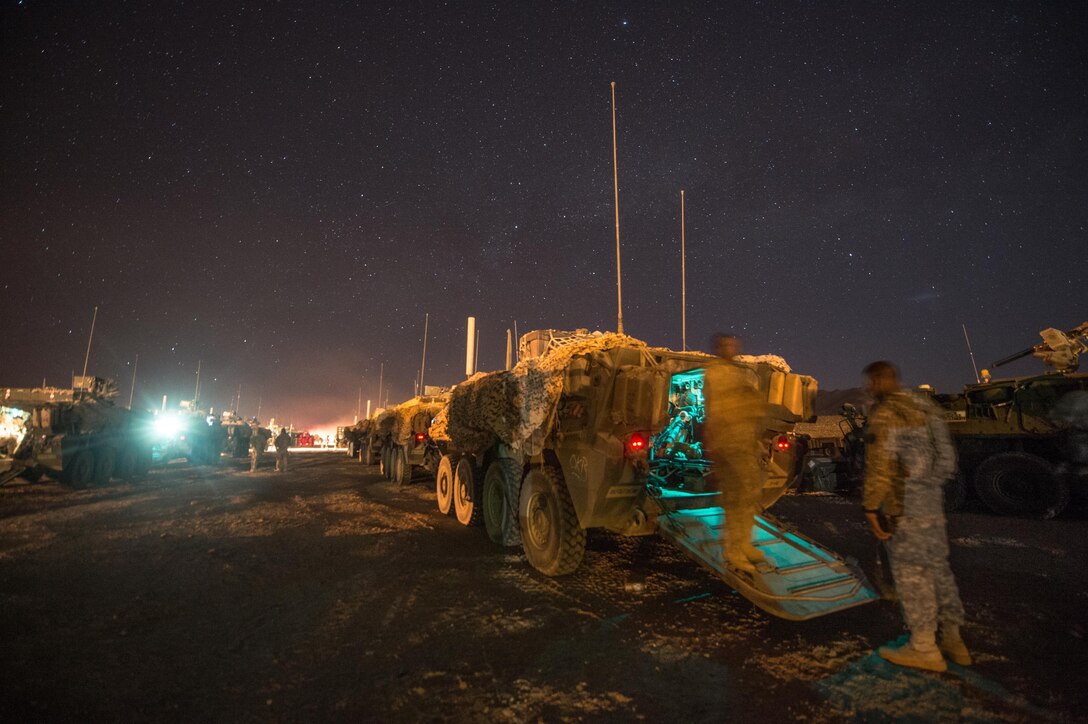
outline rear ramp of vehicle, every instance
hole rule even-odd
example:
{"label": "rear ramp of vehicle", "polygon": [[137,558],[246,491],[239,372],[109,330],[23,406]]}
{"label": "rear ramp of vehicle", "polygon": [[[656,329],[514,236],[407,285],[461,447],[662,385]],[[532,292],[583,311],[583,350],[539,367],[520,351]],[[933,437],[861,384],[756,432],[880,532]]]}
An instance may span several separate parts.
{"label": "rear ramp of vehicle", "polygon": [[730,585],[764,611],[787,620],[806,620],[874,601],[878,598],[861,573],[834,554],[767,515],[757,516],[751,542],[767,557],[767,563],[759,563],[754,574],[734,569],[727,564],[721,540],[727,512],[717,504],[717,493],[694,493],[658,488],[653,495],[663,509],[657,520],[660,534],[672,541],[688,555]]}

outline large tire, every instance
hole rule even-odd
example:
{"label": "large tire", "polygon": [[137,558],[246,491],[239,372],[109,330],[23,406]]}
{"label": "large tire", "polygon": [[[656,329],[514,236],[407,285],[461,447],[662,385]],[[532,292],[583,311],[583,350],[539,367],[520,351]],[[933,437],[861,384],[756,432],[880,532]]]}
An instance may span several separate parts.
{"label": "large tire", "polygon": [[29,483],[36,483],[42,478],[42,472],[37,467],[32,466],[23,469],[17,476]]}
{"label": "large tire", "polygon": [[995,454],[982,462],[975,471],[975,490],[979,497],[990,509],[999,514],[1035,517],[1046,519],[1059,515],[1069,503],[1070,493],[1068,482],[1056,474],[1050,464],[1046,460],[1034,455],[1016,452]]}
{"label": "large tire", "polygon": [[382,451],[379,458],[379,471],[386,480],[393,480],[393,447],[389,445],[382,445]]}
{"label": "large tire", "polygon": [[483,482],[483,516],[485,528],[490,539],[497,544],[511,547],[521,545],[521,540],[516,514],[523,468],[517,461],[507,458],[498,458],[491,462],[486,471]]}
{"label": "large tire", "polygon": [[62,478],[65,483],[76,489],[86,488],[93,483],[95,474],[95,459],[93,453],[85,450],[75,454],[63,471]]}
{"label": "large tire", "polygon": [[393,478],[396,483],[401,486],[406,486],[411,482],[412,476],[412,465],[408,462],[406,450],[403,446],[395,445],[392,453],[393,459],[392,467],[393,471]]}
{"label": "large tire", "polygon": [[454,509],[457,520],[464,526],[479,526],[483,520],[482,483],[478,468],[474,463],[472,456],[466,454],[459,459],[454,470],[454,482],[453,493]]}
{"label": "large tire", "polygon": [[116,454],[113,448],[109,447],[102,447],[97,452],[95,456],[95,463],[93,484],[96,486],[103,486],[108,485],[114,473],[116,458]]}
{"label": "large tire", "polygon": [[945,512],[958,512],[964,507],[969,493],[969,486],[967,476],[961,471],[957,471],[956,475],[945,483],[944,490]]}
{"label": "large tire", "polygon": [[138,454],[135,448],[131,446],[127,446],[121,449],[116,460],[115,469],[115,473],[116,477],[124,481],[132,481],[136,476],[136,472],[138,464]]}
{"label": "large tire", "polygon": [[554,576],[569,574],[578,568],[583,558],[586,544],[586,533],[578,523],[576,512],[560,471],[549,465],[531,468],[526,474],[521,486],[519,502],[519,523],[524,551],[531,565],[545,575]]}
{"label": "large tire", "polygon": [[447,515],[452,514],[453,510],[454,472],[455,461],[448,455],[443,455],[439,463],[435,479],[437,504],[440,512]]}

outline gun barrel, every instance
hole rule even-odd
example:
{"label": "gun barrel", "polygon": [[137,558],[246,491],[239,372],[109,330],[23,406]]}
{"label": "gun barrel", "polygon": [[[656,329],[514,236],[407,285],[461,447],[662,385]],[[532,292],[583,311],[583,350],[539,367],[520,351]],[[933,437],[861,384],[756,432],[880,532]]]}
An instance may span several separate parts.
{"label": "gun barrel", "polygon": [[993,363],[991,366],[995,368],[1005,365],[1019,359],[1030,355],[1035,351],[1035,347],[1033,346],[1002,359]]}

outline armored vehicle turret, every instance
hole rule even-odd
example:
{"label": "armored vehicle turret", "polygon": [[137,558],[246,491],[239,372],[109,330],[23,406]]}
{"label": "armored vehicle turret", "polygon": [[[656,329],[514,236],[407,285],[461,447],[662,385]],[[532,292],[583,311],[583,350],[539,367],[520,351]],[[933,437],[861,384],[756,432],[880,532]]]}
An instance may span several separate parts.
{"label": "armored vehicle turret", "polygon": [[1088,473],[1088,374],[1077,372],[1080,354],[1088,350],[1088,322],[1066,332],[1051,328],[1040,332],[1043,342],[994,363],[995,368],[1032,354],[1052,369],[1041,375],[993,379],[983,370],[985,382],[965,386],[963,394],[934,396],[944,406],[960,460],[959,484],[965,486],[996,513],[1049,518],[1061,514],[1074,494],[1083,494]]}

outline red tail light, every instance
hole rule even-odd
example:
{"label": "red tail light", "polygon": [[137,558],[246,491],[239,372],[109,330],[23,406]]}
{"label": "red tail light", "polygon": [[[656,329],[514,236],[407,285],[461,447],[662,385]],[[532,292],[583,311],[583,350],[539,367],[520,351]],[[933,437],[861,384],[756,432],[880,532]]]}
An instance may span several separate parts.
{"label": "red tail light", "polygon": [[636,453],[642,452],[646,449],[647,441],[645,437],[638,433],[633,433],[628,440],[628,447],[631,452]]}
{"label": "red tail light", "polygon": [[792,444],[788,437],[783,435],[784,436],[779,436],[775,442],[775,448],[780,451],[786,451],[792,448]]}
{"label": "red tail light", "polygon": [[420,442],[424,441],[426,437],[424,433],[416,433],[415,438],[416,442]]}

